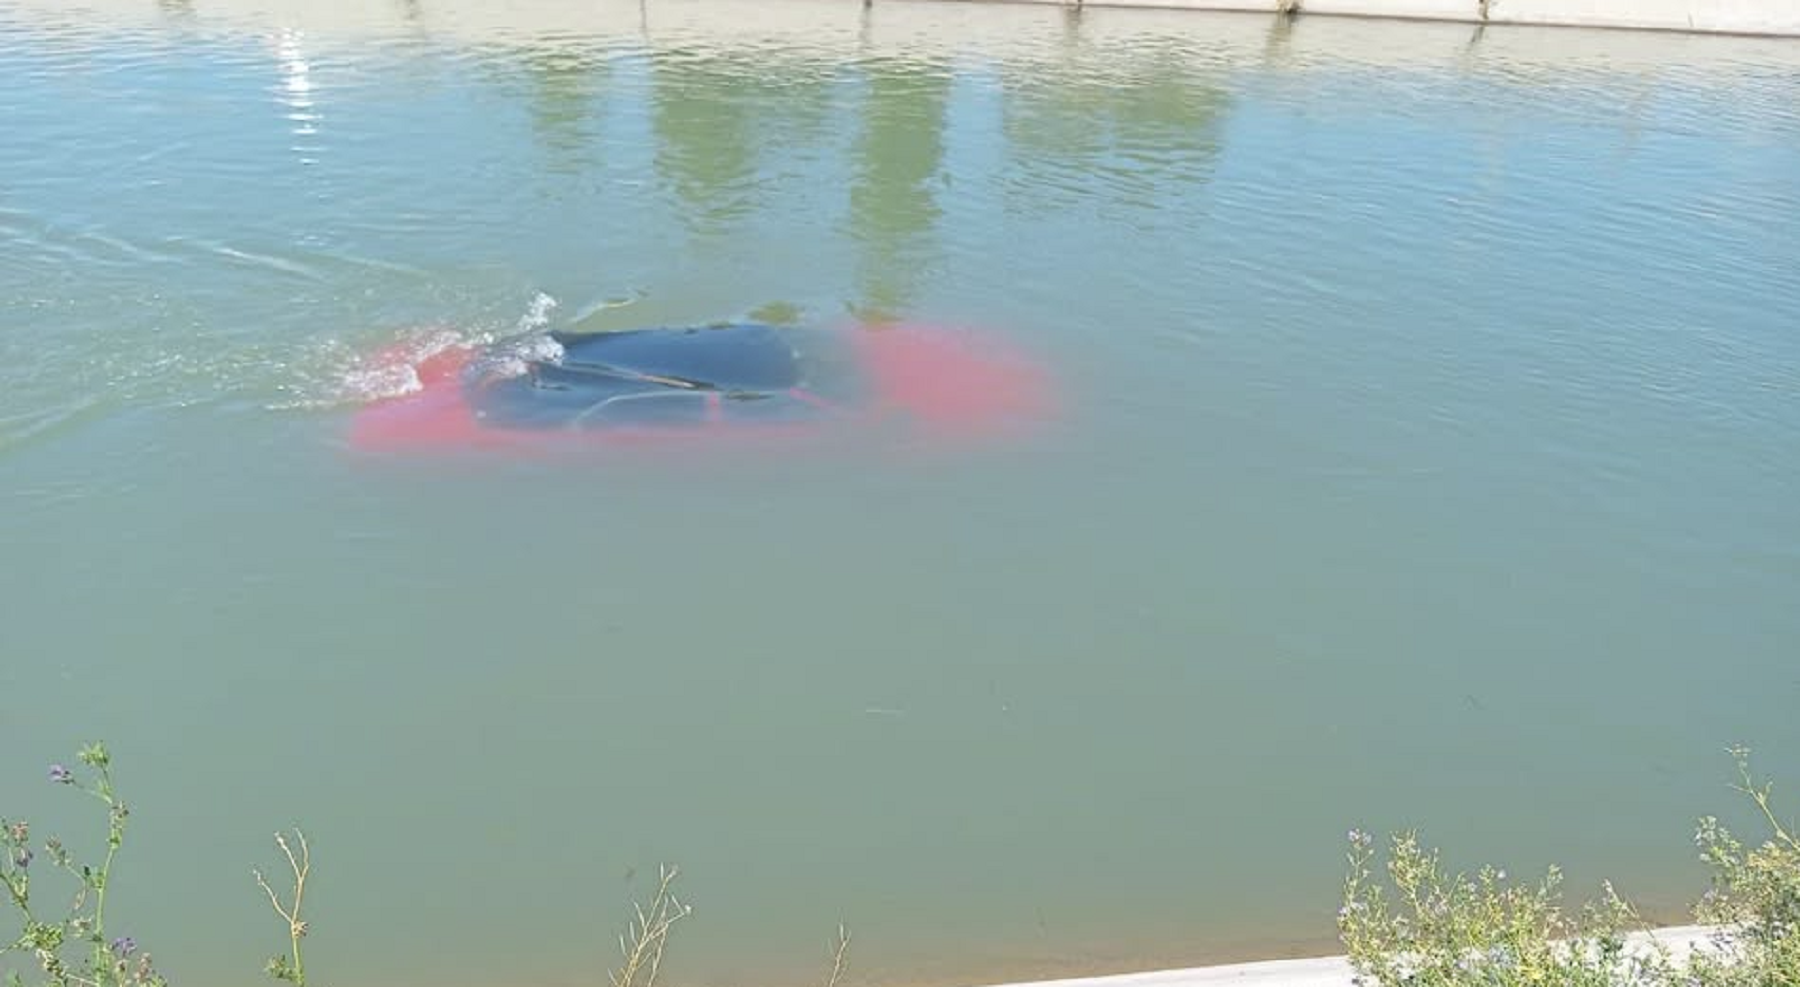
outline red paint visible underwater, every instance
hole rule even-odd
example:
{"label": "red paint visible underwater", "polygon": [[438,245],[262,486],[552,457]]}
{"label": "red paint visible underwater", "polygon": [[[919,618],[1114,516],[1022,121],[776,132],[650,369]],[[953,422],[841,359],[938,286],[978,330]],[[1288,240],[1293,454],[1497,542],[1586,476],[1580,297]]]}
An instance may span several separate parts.
{"label": "red paint visible underwater", "polygon": [[358,451],[383,452],[507,449],[544,450],[576,445],[626,448],[690,443],[696,440],[800,439],[825,436],[860,426],[905,426],[913,436],[935,443],[998,438],[1044,422],[1056,409],[1048,368],[1000,338],[932,326],[901,325],[847,330],[856,362],[872,386],[869,401],[810,422],[773,424],[711,420],[699,425],[631,425],[572,431],[493,427],[479,420],[462,387],[462,373],[476,353],[470,348],[445,349],[420,359],[399,346],[376,356],[375,369],[412,368],[420,386],[405,395],[374,401],[356,413],[350,432],[350,445]]}

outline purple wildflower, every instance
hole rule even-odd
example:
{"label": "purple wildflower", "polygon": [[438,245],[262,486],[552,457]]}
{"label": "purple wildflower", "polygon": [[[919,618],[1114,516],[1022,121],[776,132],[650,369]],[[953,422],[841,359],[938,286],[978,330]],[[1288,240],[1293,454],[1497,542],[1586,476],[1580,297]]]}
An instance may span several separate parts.
{"label": "purple wildflower", "polygon": [[49,768],[48,777],[51,782],[61,784],[71,784],[74,779],[73,773],[65,766],[61,764],[54,764]]}
{"label": "purple wildflower", "polygon": [[122,959],[129,956],[136,951],[137,947],[135,940],[130,937],[121,937],[112,941],[111,948],[116,955]]}

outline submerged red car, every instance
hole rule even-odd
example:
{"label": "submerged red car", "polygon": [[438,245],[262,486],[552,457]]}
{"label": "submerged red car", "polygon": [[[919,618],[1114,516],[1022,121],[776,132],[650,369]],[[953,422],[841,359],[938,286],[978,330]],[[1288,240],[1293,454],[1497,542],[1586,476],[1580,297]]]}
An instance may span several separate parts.
{"label": "submerged red car", "polygon": [[658,327],[595,333],[548,332],[490,347],[447,350],[412,365],[418,384],[407,394],[374,402],[357,412],[350,439],[357,449],[392,451],[581,443],[655,443],[692,438],[824,436],[870,425],[903,428],[927,438],[988,437],[1039,422],[1052,408],[1045,368],[997,338],[935,327],[900,325],[843,329],[790,328],[751,321],[704,326]]}

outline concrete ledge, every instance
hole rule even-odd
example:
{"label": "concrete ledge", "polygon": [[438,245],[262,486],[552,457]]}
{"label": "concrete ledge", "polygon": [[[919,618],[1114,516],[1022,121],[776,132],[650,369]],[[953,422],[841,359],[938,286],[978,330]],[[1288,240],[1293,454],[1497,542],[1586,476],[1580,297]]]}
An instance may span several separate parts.
{"label": "concrete ledge", "polygon": [[1228,984],[1237,987],[1353,987],[1352,973],[1347,961],[1340,957],[1257,962],[1177,970],[1008,985],[1002,987],[1214,987]]}
{"label": "concrete ledge", "polygon": [[[1346,957],[1328,957],[1243,963],[1190,969],[1003,985],[994,987],[1222,987],[1354,987],[1353,973]],[[1659,929],[1629,937],[1627,949],[1633,951],[1645,948],[1653,941],[1667,948],[1673,960],[1683,960],[1695,950],[1707,947],[1715,928],[1703,926],[1680,926]]]}
{"label": "concrete ledge", "polygon": [[[1491,24],[1631,29],[1793,37],[1800,37],[1800,0],[1491,0],[1484,6],[1481,0],[1292,0],[1290,9],[1296,13],[1398,19],[1419,19]],[[1276,13],[1283,8],[1283,0],[1016,0],[1065,6],[1120,7]]]}
{"label": "concrete ledge", "polygon": [[1489,22],[1570,26],[1614,26],[1710,33],[1794,34],[1800,24],[1800,0],[1618,0],[1491,0]]}
{"label": "concrete ledge", "polygon": [[[1178,25],[1152,12],[1211,11],[1274,15],[1285,0],[932,0],[870,0],[875,28],[866,23],[862,3],[839,0],[510,0],[502,5],[473,0],[433,0],[414,21],[400,3],[360,3],[355,0],[187,0],[184,17],[262,31],[275,24],[321,34],[424,32],[476,41],[535,38],[540,44],[573,37],[604,38],[680,29],[712,40],[789,38],[812,47],[841,41],[858,44],[870,30],[890,44],[992,48],[1005,46],[1014,34],[1037,29],[1007,14],[1006,7],[1138,8],[1146,30],[1204,30],[1209,37],[1241,35],[1267,29],[1260,18],[1248,17],[1245,24]],[[1800,0],[1488,0],[1484,18],[1482,0],[1291,0],[1301,23],[1349,25],[1368,19],[1547,27],[1636,28],[1639,38],[1667,37],[1669,33],[1758,35],[1785,40],[1800,36]],[[166,21],[170,14],[148,0],[8,0],[6,12],[51,22],[75,18],[85,23],[142,24]],[[1430,42],[1414,30],[1370,39],[1369,54],[1385,54],[1389,48],[1414,49]],[[1524,47],[1542,46],[1546,39],[1533,37]],[[1467,48],[1465,34],[1449,46]],[[1635,42],[1613,42],[1609,46],[1630,48]],[[885,10],[905,11],[890,19]],[[1108,30],[1136,30],[1119,24]]]}
{"label": "concrete ledge", "polygon": [[1480,16],[1479,2],[1468,0],[1296,0],[1301,14],[1368,16],[1371,7],[1379,6],[1381,10],[1379,16],[1402,19],[1454,20],[1459,21],[1478,20]]}

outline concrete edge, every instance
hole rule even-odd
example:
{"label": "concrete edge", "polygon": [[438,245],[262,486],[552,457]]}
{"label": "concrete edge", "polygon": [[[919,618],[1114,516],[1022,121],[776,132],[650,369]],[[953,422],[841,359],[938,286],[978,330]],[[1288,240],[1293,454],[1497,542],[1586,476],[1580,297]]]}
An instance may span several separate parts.
{"label": "concrete edge", "polygon": [[[1654,38],[1735,36],[1786,45],[1785,59],[1800,51],[1800,0],[902,0],[903,6],[940,10],[900,23],[869,15],[891,0],[597,0],[515,0],[499,5],[472,0],[432,0],[429,17],[412,18],[402,5],[335,0],[185,0],[181,17],[220,28],[304,32],[309,39],[395,31],[461,41],[487,41],[496,38],[563,44],[573,37],[641,40],[652,33],[677,31],[712,40],[745,37],[813,42],[821,36],[895,48],[917,45],[989,47],[1014,41],[1019,31],[1037,31],[1042,25],[1000,24],[966,15],[966,8],[1030,8],[1096,12],[1105,31],[1136,31],[1144,23],[1163,34],[1177,29],[1163,17],[1111,16],[1135,12],[1150,15],[1201,12],[1215,15],[1193,26],[1209,36],[1262,33],[1255,46],[1266,46],[1269,20],[1284,31],[1288,23],[1420,23],[1457,26],[1478,33],[1494,26],[1494,38],[1511,43],[1519,56],[1542,43],[1536,30],[1584,29]],[[142,0],[5,0],[0,7],[27,20],[43,15],[119,26],[167,23],[169,15]],[[1347,42],[1369,55],[1415,54],[1446,40],[1413,32]],[[1295,30],[1302,37],[1338,37],[1347,32]],[[1469,47],[1467,34],[1453,43],[1459,51]],[[1042,50],[1041,33],[1032,42]]]}
{"label": "concrete edge", "polygon": [[[1325,956],[1310,958],[1258,961],[1204,967],[1055,980],[987,985],[983,987],[1218,987],[1223,984],[1238,987],[1355,987],[1352,969],[1345,956]],[[1698,948],[1705,947],[1718,930],[1711,926],[1690,925],[1659,928],[1628,936],[1627,951],[1638,951],[1657,943],[1668,950],[1672,958],[1679,960]]]}
{"label": "concrete edge", "polygon": [[[945,0],[945,2],[1004,3],[1118,10],[1135,9],[1221,13],[1273,14],[1298,18],[1322,17],[1393,21],[1417,21],[1499,27],[1570,28],[1758,38],[1800,38],[1800,5],[1774,0],[1748,3],[1742,8],[1722,9],[1719,3],[1706,0],[1639,0],[1615,5],[1623,10],[1596,9],[1592,3],[1570,10],[1535,0],[1410,0],[1258,0]],[[1763,16],[1744,16],[1751,9]]]}

